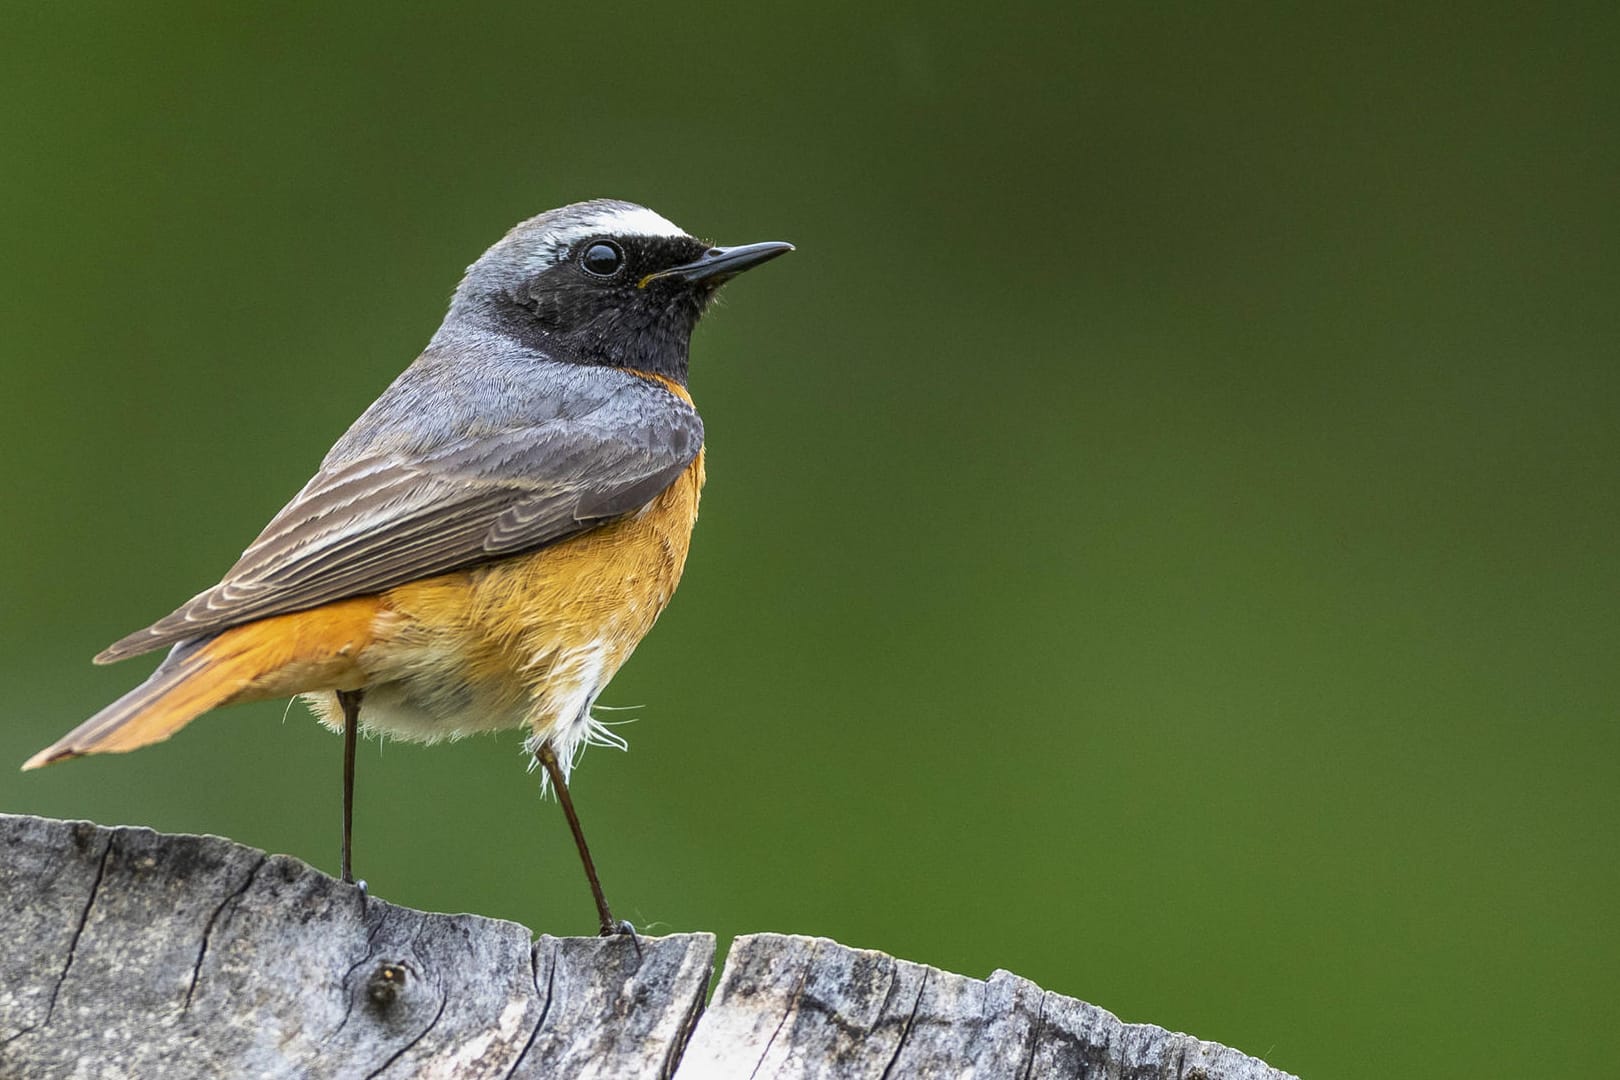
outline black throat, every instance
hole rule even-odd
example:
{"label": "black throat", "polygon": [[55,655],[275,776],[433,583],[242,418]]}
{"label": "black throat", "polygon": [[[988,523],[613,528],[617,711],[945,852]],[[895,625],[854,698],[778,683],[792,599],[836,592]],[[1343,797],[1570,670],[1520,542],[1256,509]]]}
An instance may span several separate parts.
{"label": "black throat", "polygon": [[583,319],[550,297],[526,298],[499,298],[489,310],[493,329],[556,360],[570,363],[619,367],[667,377],[685,387],[688,378],[690,339],[702,307],[697,303],[681,303],[668,310],[641,310],[634,308],[598,311]]}
{"label": "black throat", "polygon": [[628,259],[625,271],[614,280],[594,279],[582,272],[575,259],[567,257],[522,284],[481,297],[479,320],[498,332],[562,362],[624,368],[661,376],[686,386],[691,334],[717,287],[715,283],[671,278],[647,280],[649,274],[696,259],[707,247],[692,238],[640,238],[622,241]]}

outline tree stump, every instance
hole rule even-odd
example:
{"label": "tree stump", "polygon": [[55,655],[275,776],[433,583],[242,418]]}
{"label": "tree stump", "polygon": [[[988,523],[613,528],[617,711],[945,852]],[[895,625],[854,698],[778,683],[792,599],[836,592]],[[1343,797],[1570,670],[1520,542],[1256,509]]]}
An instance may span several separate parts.
{"label": "tree stump", "polygon": [[0,904],[8,917],[0,944],[0,1078],[369,1077],[519,1078],[524,1077],[1094,1077],[1112,1080],[1288,1080],[1286,1075],[1236,1051],[1148,1025],[1124,1024],[1107,1012],[1000,971],[983,981],[816,938],[761,933],[736,939],[712,1000],[705,1009],[716,939],[703,933],[629,939],[538,937],[518,924],[474,916],[425,913],[370,898],[288,856],[271,856],[217,837],[161,835],[146,829],[0,815]]}

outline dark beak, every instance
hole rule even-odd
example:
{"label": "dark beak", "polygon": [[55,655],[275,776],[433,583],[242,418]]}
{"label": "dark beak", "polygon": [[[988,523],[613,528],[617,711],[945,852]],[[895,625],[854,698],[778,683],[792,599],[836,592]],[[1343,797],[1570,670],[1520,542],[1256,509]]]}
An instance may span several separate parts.
{"label": "dark beak", "polygon": [[637,284],[642,287],[655,280],[672,279],[685,282],[711,281],[718,284],[746,270],[759,265],[794,249],[793,245],[783,242],[764,242],[739,246],[711,248],[695,261],[648,275]]}

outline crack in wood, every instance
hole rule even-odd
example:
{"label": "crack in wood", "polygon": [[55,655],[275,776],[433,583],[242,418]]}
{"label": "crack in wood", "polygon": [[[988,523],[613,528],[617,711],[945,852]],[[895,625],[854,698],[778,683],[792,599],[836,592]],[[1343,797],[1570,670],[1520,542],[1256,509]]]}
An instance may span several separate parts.
{"label": "crack in wood", "polygon": [[749,1076],[749,1080],[756,1080],[758,1073],[780,1033],[790,1018],[794,1016],[809,978],[814,960],[820,948],[820,942],[816,941],[812,946],[804,961],[798,980],[786,1004],[783,1014],[761,1052],[759,1058]]}
{"label": "crack in wood", "polygon": [[214,910],[205,925],[199,950],[195,961],[182,1008],[182,1014],[189,1012],[200,976],[201,970],[217,921],[227,906],[241,898],[249,889],[260,870],[268,861],[268,856],[261,854],[245,878],[241,886],[229,894]]}
{"label": "crack in wood", "polygon": [[376,940],[395,909],[390,907],[383,909],[375,925],[367,934],[364,954],[347,969],[341,981],[346,1000],[345,1010],[339,1023],[330,1033],[323,1037],[322,1042],[329,1042],[335,1039],[346,1027],[352,1015],[356,993],[351,981],[355,974],[376,956]]}
{"label": "crack in wood", "polygon": [[[692,997],[691,1002],[681,1020],[675,1040],[671,1045],[660,1070],[660,1078],[667,1078],[674,1076],[696,1026],[705,1010],[707,991],[712,972],[712,968],[704,974],[701,986]],[[715,962],[719,962],[721,958],[716,957]]]}
{"label": "crack in wood", "polygon": [[[910,1013],[902,1026],[896,1046],[881,1074],[879,1080],[889,1080],[900,1057],[905,1048],[916,1019],[925,992],[927,988],[930,970],[925,968],[919,982],[917,993],[914,999]],[[895,971],[898,976],[898,963]]]}
{"label": "crack in wood", "polygon": [[374,1080],[414,1047],[435,1028],[444,1014],[449,998],[441,992],[438,1009],[426,1027],[407,1043],[386,1060],[379,1068],[367,1074],[365,1080]]}
{"label": "crack in wood", "polygon": [[112,853],[112,837],[108,836],[98,864],[98,869],[86,902],[68,946],[66,962],[52,989],[45,1017],[39,1026],[43,1028],[48,1026],[54,1014],[61,989],[72,969],[80,941],[93,909],[105,876],[106,867]]}
{"label": "crack in wood", "polygon": [[0,1041],[1,1050],[22,1037],[45,1027],[53,1016],[60,990],[72,966],[78,943],[88,919],[102,882],[111,848],[112,836],[104,837],[100,855],[97,859],[97,869],[86,902],[77,919],[67,952],[67,957],[63,968],[54,981],[47,1003],[45,1015],[39,1022],[25,1025],[11,1035]]}
{"label": "crack in wood", "polygon": [[[557,965],[557,947],[553,944],[551,952],[551,962],[548,968],[547,986],[544,991],[540,1015],[517,1058],[505,1074],[502,1080],[510,1080],[524,1061],[543,1027],[550,1010],[553,998]],[[540,947],[537,941],[531,949],[531,977],[536,991],[537,999],[541,996],[538,980],[538,969],[537,965]]]}
{"label": "crack in wood", "polygon": [[438,997],[438,1007],[432,1019],[414,1036],[390,1056],[376,1069],[367,1074],[364,1080],[373,1080],[406,1054],[433,1030],[443,1016],[448,1000],[440,975],[423,960],[418,948],[421,938],[427,927],[425,918],[418,925],[409,942],[402,951],[407,956],[416,961],[417,970],[409,963],[402,960],[401,964],[421,982],[429,982],[425,976],[432,970],[431,984]]}
{"label": "crack in wood", "polygon": [[1047,1003],[1049,993],[1042,991],[1035,1024],[1031,1032],[1028,1054],[1020,1073],[1022,1080],[1030,1080],[1035,1060],[1039,1047],[1040,1036],[1043,1030]]}

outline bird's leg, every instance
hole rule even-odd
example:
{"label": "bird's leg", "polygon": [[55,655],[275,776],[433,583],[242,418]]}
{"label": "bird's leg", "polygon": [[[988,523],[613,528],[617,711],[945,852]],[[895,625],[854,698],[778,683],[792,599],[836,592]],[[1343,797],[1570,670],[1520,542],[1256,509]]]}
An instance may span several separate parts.
{"label": "bird's leg", "polygon": [[563,772],[551,744],[547,741],[540,744],[535,753],[536,758],[545,769],[555,790],[573,835],[599,914],[601,936],[607,936],[628,932],[634,937],[633,929],[626,923],[616,923],[607,902],[584,837]]}
{"label": "bird's leg", "polygon": [[355,762],[359,713],[363,690],[339,691],[337,697],[344,716],[344,730],[341,871],[341,880],[345,883],[354,883],[351,861],[351,842]]}

